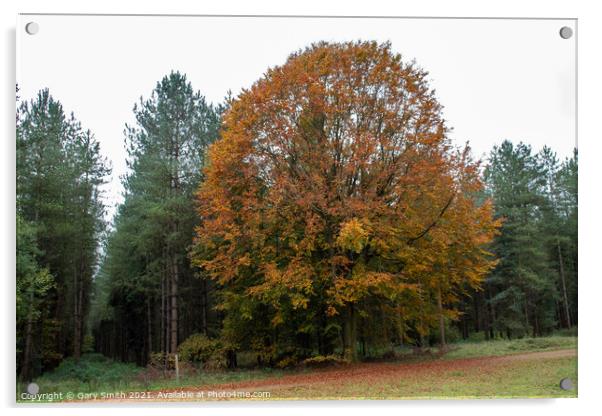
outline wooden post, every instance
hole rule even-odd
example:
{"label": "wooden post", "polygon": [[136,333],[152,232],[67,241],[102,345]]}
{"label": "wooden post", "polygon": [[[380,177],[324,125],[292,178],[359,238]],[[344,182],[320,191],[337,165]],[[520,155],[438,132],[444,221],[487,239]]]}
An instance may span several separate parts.
{"label": "wooden post", "polygon": [[179,363],[178,354],[175,354],[175,361],[176,379],[179,384]]}

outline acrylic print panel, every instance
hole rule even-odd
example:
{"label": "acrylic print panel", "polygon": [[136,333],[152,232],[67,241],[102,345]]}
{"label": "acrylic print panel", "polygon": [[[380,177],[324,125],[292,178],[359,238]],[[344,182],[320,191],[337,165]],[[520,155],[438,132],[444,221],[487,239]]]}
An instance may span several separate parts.
{"label": "acrylic print panel", "polygon": [[17,28],[17,401],[143,402],[147,401],[379,399],[529,397],[576,397],[577,283],[576,20],[179,16],[20,15]]}

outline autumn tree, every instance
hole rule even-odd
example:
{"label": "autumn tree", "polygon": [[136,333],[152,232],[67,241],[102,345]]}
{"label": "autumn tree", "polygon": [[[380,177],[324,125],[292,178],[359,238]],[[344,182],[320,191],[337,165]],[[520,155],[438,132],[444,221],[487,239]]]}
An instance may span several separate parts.
{"label": "autumn tree", "polygon": [[453,317],[451,300],[464,286],[476,287],[493,264],[485,248],[497,228],[489,201],[478,205],[475,195],[481,188],[477,164],[471,161],[468,152],[456,151],[450,144],[440,106],[427,82],[427,73],[393,53],[389,44],[361,42],[318,43],[291,55],[284,65],[269,69],[263,77],[233,100],[224,118],[223,140],[210,148],[206,179],[198,191],[198,212],[202,222],[197,231],[193,261],[223,287],[221,308],[226,311],[226,331],[235,332],[238,327],[265,349],[277,349],[278,343],[303,334],[320,339],[336,324],[342,331],[342,352],[348,360],[357,360],[358,320],[372,312],[369,305],[383,305],[403,315],[404,325],[409,324],[424,335],[445,316]]}

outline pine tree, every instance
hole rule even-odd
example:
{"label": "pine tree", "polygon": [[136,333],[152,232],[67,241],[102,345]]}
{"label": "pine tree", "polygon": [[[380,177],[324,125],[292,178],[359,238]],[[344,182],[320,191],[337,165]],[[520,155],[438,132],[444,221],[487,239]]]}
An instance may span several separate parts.
{"label": "pine tree", "polygon": [[[200,298],[192,293],[201,288],[203,299],[207,296],[207,287],[196,278],[188,260],[187,251],[192,242],[193,230],[198,221],[194,208],[193,195],[201,180],[206,147],[218,138],[221,108],[208,104],[199,92],[195,92],[183,73],[173,72],[158,82],[149,99],[141,99],[135,106],[136,126],[126,126],[125,130],[129,172],[124,179],[125,198],[114,221],[114,230],[108,240],[107,255],[102,271],[109,280],[114,313],[123,314],[133,313],[146,323],[144,334],[135,328],[127,329],[138,333],[145,342],[143,348],[149,356],[153,349],[176,354],[181,335],[197,329],[196,324],[188,324],[192,319],[179,319],[197,313],[190,302],[183,309],[181,301],[195,302]],[[200,302],[206,314],[209,307],[205,299]],[[206,317],[203,330],[207,331]],[[137,358],[142,361],[148,357]]]}
{"label": "pine tree", "polygon": [[495,146],[490,155],[490,160],[485,172],[485,176],[490,194],[493,198],[496,214],[503,222],[500,232],[493,245],[493,251],[499,259],[498,265],[487,279],[491,306],[495,329],[510,336],[528,334],[539,335],[555,325],[553,305],[557,296],[555,282],[552,278],[546,244],[546,234],[543,210],[545,203],[545,171],[539,158],[533,154],[530,146],[520,143],[515,146],[506,140],[499,147]]}
{"label": "pine tree", "polygon": [[[51,96],[48,90],[41,90],[36,98],[19,106],[17,122],[17,211],[24,221],[34,224],[36,235],[35,239],[39,250],[36,255],[37,263],[54,277],[56,285],[45,293],[48,315],[42,325],[46,338],[42,343],[51,345],[40,359],[42,363],[38,367],[50,367],[57,364],[63,356],[74,355],[77,359],[80,354],[88,303],[87,293],[96,265],[98,234],[102,231],[104,210],[99,188],[110,171],[105,159],[100,156],[100,148],[91,132],[83,130],[73,114],[66,116],[60,103]],[[28,356],[22,366],[32,368]]]}
{"label": "pine tree", "polygon": [[22,359],[17,361],[22,363],[20,378],[25,381],[30,380],[33,373],[34,356],[40,354],[35,350],[34,341],[34,333],[35,327],[39,322],[45,309],[48,305],[46,297],[48,293],[54,286],[54,279],[47,268],[42,268],[38,263],[38,259],[41,254],[36,242],[36,231],[33,225],[24,221],[18,213],[17,215],[16,232],[17,249],[16,258],[16,311],[17,333],[17,354],[22,355]]}

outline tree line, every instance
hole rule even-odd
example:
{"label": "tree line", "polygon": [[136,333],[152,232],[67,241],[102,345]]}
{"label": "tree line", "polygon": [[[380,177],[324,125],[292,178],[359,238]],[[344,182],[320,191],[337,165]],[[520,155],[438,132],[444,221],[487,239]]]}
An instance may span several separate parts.
{"label": "tree line", "polygon": [[110,163],[101,155],[99,143],[89,130],[84,130],[73,114],[66,115],[61,104],[46,89],[39,92],[35,99],[19,103],[17,115],[16,146],[16,233],[16,280],[17,370],[23,379],[28,379],[46,369],[54,367],[67,355],[78,359],[83,350],[90,347],[90,339],[86,338],[85,320],[88,315],[94,275],[98,264],[98,241],[105,229],[104,212],[105,208],[100,189],[110,173]]}
{"label": "tree line", "polygon": [[125,196],[104,239],[103,205],[99,190],[109,170],[91,133],[83,131],[73,116],[67,118],[46,90],[19,107],[17,123],[18,289],[17,299],[18,369],[24,378],[51,368],[65,356],[78,357],[86,347],[124,361],[168,364],[171,356],[197,340],[214,347],[224,366],[235,366],[237,352],[253,352],[259,365],[289,365],[312,356],[338,355],[352,361],[380,354],[399,344],[422,348],[484,333],[485,338],[536,336],[577,325],[577,154],[561,162],[547,146],[536,154],[528,144],[505,141],[492,149],[484,165],[472,159],[469,147],[455,148],[449,140],[447,126],[425,71],[392,52],[389,44],[354,42],[337,44],[318,43],[292,54],[284,65],[270,69],[252,87],[213,106],[177,71],[162,78],[148,97],[134,106],[135,124],[124,129],[129,171],[122,179]]}

